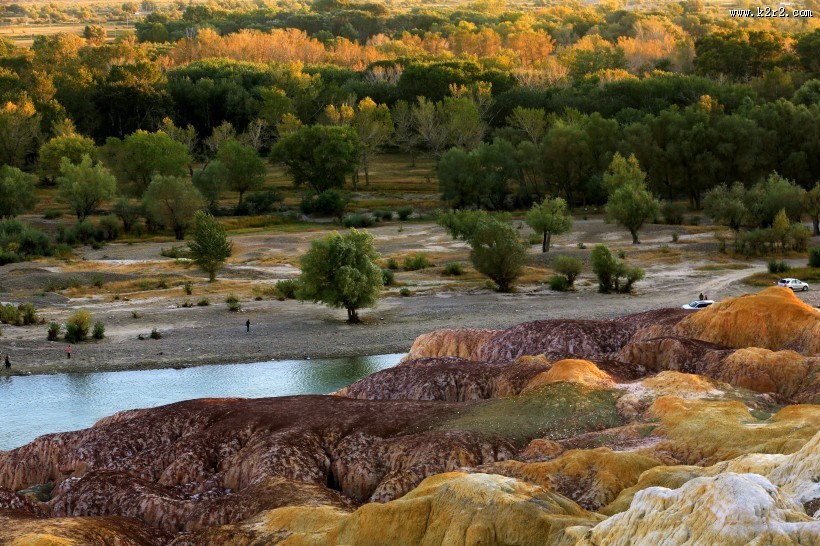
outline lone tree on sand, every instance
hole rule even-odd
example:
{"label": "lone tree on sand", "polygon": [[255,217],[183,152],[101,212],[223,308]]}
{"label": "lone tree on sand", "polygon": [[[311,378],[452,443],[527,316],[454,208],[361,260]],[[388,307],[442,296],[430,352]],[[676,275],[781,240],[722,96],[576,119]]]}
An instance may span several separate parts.
{"label": "lone tree on sand", "polygon": [[302,272],[298,296],[300,300],[319,302],[334,308],[346,308],[349,323],[360,323],[357,310],[363,307],[375,307],[380,292],[384,284],[382,270],[373,262],[380,256],[373,248],[373,237],[368,233],[352,229],[346,234],[333,233],[321,239],[312,240],[310,249],[301,259],[301,268]]}
{"label": "lone tree on sand", "polygon": [[224,229],[213,216],[204,211],[198,211],[195,216],[195,225],[193,239],[189,244],[191,255],[194,262],[209,275],[209,281],[214,281],[217,272],[222,266],[227,258],[231,256],[233,243],[228,240]]}

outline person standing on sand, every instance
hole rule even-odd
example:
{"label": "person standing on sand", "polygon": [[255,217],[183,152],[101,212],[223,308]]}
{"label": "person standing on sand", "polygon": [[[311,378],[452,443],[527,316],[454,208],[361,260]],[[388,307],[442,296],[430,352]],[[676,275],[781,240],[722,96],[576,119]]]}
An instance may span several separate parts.
{"label": "person standing on sand", "polygon": [[66,349],[67,358],[70,359],[71,357],[71,345],[68,345]]}
{"label": "person standing on sand", "polygon": [[7,353],[5,356],[5,361],[4,365],[7,370],[10,369],[11,365],[10,361],[9,356]]}
{"label": "person standing on sand", "polygon": [[250,322],[249,318],[246,322],[246,332],[249,332],[250,328]]}

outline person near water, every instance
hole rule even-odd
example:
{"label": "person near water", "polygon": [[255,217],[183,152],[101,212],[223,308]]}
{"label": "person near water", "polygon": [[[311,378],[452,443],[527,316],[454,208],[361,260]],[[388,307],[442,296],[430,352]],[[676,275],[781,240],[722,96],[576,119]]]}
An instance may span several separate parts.
{"label": "person near water", "polygon": [[10,361],[9,356],[7,353],[5,356],[5,360],[4,365],[6,369],[10,369],[11,365]]}
{"label": "person near water", "polygon": [[249,332],[250,328],[250,322],[249,318],[246,322],[246,332]]}
{"label": "person near water", "polygon": [[71,345],[68,345],[66,349],[67,358],[70,359],[71,357]]}

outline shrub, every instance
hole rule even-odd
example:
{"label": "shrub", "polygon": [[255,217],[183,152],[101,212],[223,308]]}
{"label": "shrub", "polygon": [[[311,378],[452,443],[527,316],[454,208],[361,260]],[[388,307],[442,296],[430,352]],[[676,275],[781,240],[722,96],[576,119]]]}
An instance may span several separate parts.
{"label": "shrub", "polygon": [[141,318],[142,315],[137,311],[135,310],[131,312],[131,314],[132,318],[137,319]]}
{"label": "shrub", "polygon": [[399,292],[400,296],[404,297],[408,297],[412,295],[412,293],[408,288],[404,287],[402,288],[401,288]]}
{"label": "shrub", "polygon": [[389,258],[387,261],[387,268],[393,270],[397,270],[399,269],[399,265],[396,259],[394,258]]}
{"label": "shrub", "polygon": [[317,214],[342,218],[349,199],[341,192],[335,189],[331,189],[321,193],[317,196],[309,196],[304,198],[300,204],[300,208],[304,214]]}
{"label": "shrub", "polygon": [[189,281],[184,281],[183,286],[184,293],[187,295],[191,295],[192,293],[192,283]]}
{"label": "shrub", "polygon": [[102,288],[104,285],[104,281],[103,277],[99,274],[95,274],[92,278],[91,286],[98,288]]}
{"label": "shrub", "polygon": [[683,204],[675,202],[665,202],[662,206],[661,210],[665,223],[671,225],[679,225],[683,224],[684,220],[685,207]]}
{"label": "shrub", "polygon": [[395,284],[394,271],[390,269],[384,268],[382,270],[383,282],[385,286],[391,286]]}
{"label": "shrub", "polygon": [[575,280],[580,273],[582,269],[583,264],[581,260],[567,256],[558,256],[553,262],[552,267],[555,272],[563,276],[567,282],[567,288],[573,287]]}
{"label": "shrub", "polygon": [[580,242],[577,244],[577,248],[580,249],[586,249],[586,245],[582,242]]}
{"label": "shrub", "polygon": [[679,236],[678,232],[673,232],[672,237],[672,241],[673,243],[677,243],[679,240]]}
{"label": "shrub", "polygon": [[820,247],[814,247],[809,250],[809,258],[808,265],[811,267],[820,267]]}
{"label": "shrub", "polygon": [[776,273],[774,274],[785,273],[791,269],[789,265],[784,261],[770,260],[767,265],[769,273]]}
{"label": "shrub", "polygon": [[498,289],[498,285],[490,279],[486,279],[488,280],[485,280],[485,288],[495,291],[499,290]]}
{"label": "shrub", "polygon": [[92,337],[95,339],[100,340],[105,337],[105,328],[103,323],[98,321],[94,324],[93,328]]}
{"label": "shrub", "polygon": [[431,265],[428,259],[426,254],[421,252],[415,254],[411,256],[406,257],[403,263],[403,267],[405,271],[414,271],[423,269],[428,267]]}
{"label": "shrub", "polygon": [[397,209],[397,213],[399,220],[404,221],[408,220],[410,216],[411,216],[413,212],[413,208],[410,206],[403,206]]}
{"label": "shrub", "polygon": [[549,278],[548,282],[551,289],[557,291],[563,292],[568,290],[570,285],[569,284],[566,277],[562,275],[554,275]]}
{"label": "shrub", "polygon": [[443,274],[447,276],[459,276],[463,274],[463,268],[461,264],[457,262],[450,262],[445,265],[443,270]]}
{"label": "shrub", "polygon": [[274,286],[274,289],[277,296],[282,299],[296,299],[299,285],[299,281],[296,279],[284,279],[276,282]]}
{"label": "shrub", "polygon": [[65,337],[65,341],[72,343],[80,342],[86,340],[91,326],[91,313],[85,310],[77,310],[68,319],[65,326],[66,332]]}
{"label": "shrub", "polygon": [[229,311],[233,312],[237,312],[241,310],[241,306],[240,302],[238,298],[235,294],[232,293],[227,296],[226,301]]}
{"label": "shrub", "polygon": [[527,240],[528,244],[532,245],[541,244],[542,242],[542,237],[540,234],[536,233],[531,233],[527,236]]}
{"label": "shrub", "polygon": [[385,210],[377,210],[374,212],[374,216],[380,219],[385,221],[389,221],[392,220],[394,214],[393,211]]}
{"label": "shrub", "polygon": [[370,227],[374,224],[374,220],[372,216],[365,214],[356,213],[346,216],[342,222],[345,227],[350,228],[357,228]]}
{"label": "shrub", "polygon": [[162,335],[158,332],[156,328],[153,328],[149,336],[152,339],[161,339],[162,337]]}
{"label": "shrub", "polygon": [[58,258],[63,260],[67,260],[73,258],[73,251],[72,247],[64,243],[60,243],[56,245],[54,251],[54,255]]}
{"label": "shrub", "polygon": [[186,299],[181,305],[182,308],[189,308],[193,307],[193,303],[189,300]]}
{"label": "shrub", "polygon": [[204,307],[204,306],[208,306],[210,303],[208,298],[204,298],[204,297],[197,302],[197,306]]}
{"label": "shrub", "polygon": [[235,207],[234,214],[238,216],[259,215],[270,213],[276,208],[276,204],[282,202],[284,198],[283,192],[273,189],[265,191],[255,192],[250,194],[240,203]]}
{"label": "shrub", "polygon": [[188,248],[184,246],[179,246],[177,247],[171,247],[163,248],[159,251],[161,256],[175,259],[186,258],[190,258],[191,254]]}
{"label": "shrub", "polygon": [[0,309],[0,321],[4,324],[17,325],[21,324],[20,316],[20,312],[18,308],[13,305],[9,303],[1,306]]}
{"label": "shrub", "polygon": [[593,271],[598,279],[600,292],[607,293],[613,291],[624,293],[630,292],[633,284],[638,281],[644,278],[645,274],[644,270],[638,267],[632,267],[628,266],[613,256],[609,249],[605,246],[599,244],[594,247],[591,254],[592,265]]}
{"label": "shrub", "polygon": [[49,325],[48,329],[47,338],[50,341],[57,341],[59,338],[61,327],[59,323],[52,321]]}
{"label": "shrub", "polygon": [[100,218],[99,223],[99,229],[106,240],[110,241],[117,239],[120,233],[121,225],[119,218],[116,215],[110,214]]}
{"label": "shrub", "polygon": [[29,225],[15,219],[0,221],[0,249],[4,249],[0,254],[0,265],[23,261],[40,256],[49,256],[53,251],[48,236],[43,232],[33,228]]}
{"label": "shrub", "polygon": [[21,324],[25,325],[36,324],[39,320],[36,310],[35,306],[28,302],[18,305],[18,314],[19,312],[18,320]]}

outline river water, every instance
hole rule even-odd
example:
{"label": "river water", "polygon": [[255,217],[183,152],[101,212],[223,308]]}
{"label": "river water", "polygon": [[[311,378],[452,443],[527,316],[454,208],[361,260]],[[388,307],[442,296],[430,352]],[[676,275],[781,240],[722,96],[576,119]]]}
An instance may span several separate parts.
{"label": "river water", "polygon": [[213,397],[237,397],[254,398],[306,394],[328,394],[377,371],[393,366],[402,358],[403,353],[333,359],[291,360],[244,364],[199,366],[191,368],[25,376],[0,376],[0,451],[22,446],[42,434],[75,430],[88,427],[101,418],[123,410],[153,407],[189,399]]}

